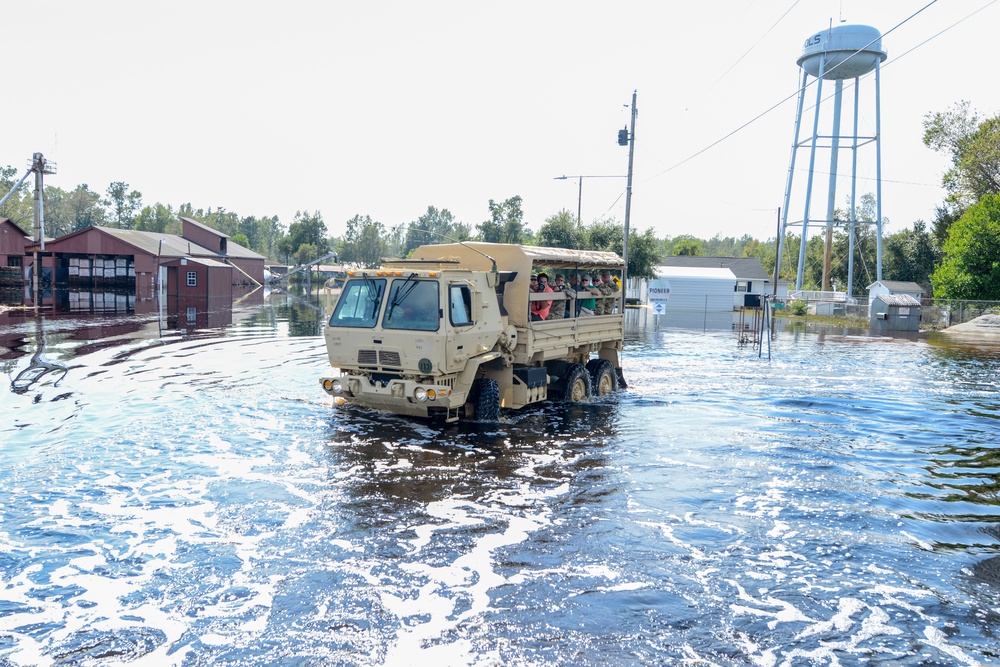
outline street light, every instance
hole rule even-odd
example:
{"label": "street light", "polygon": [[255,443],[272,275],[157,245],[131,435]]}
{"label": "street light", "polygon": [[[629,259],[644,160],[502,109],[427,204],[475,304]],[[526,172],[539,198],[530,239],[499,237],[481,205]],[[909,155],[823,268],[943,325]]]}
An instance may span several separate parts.
{"label": "street light", "polygon": [[572,176],[562,175],[564,176],[554,177],[554,180],[559,180],[578,179],[578,224],[582,224],[581,214],[582,194],[582,183],[584,178],[627,178],[623,175],[580,175]]}

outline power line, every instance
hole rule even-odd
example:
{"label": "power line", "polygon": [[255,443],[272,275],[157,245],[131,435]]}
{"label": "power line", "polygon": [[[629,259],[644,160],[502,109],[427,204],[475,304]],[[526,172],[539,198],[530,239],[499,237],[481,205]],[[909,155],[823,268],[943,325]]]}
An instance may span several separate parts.
{"label": "power line", "polygon": [[[642,182],[645,183],[661,176],[683,165],[706,152],[737,134],[781,106],[786,102],[798,96],[800,91],[796,91],[778,102],[736,128],[715,141],[666,169],[651,176]],[[896,30],[936,3],[938,0],[931,1],[881,35],[880,39]],[[966,17],[893,60],[894,62],[904,55],[923,45],[974,15],[998,1],[999,0],[991,0],[988,4]],[[809,82],[807,86],[813,86],[815,82]],[[860,48],[858,52],[865,50]]]}
{"label": "power line", "polygon": [[791,11],[798,4],[800,0],[796,0],[788,8],[774,23],[771,27],[767,29],[755,43],[744,53],[714,82],[706,89],[706,92],[711,90],[735,68],[748,55],[757,47],[760,43]]}

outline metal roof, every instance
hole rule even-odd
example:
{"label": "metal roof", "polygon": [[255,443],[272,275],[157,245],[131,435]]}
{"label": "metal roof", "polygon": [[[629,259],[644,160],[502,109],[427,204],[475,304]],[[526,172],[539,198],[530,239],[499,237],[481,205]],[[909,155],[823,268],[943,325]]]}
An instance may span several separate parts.
{"label": "metal roof", "polygon": [[720,279],[732,281],[736,281],[737,277],[731,268],[691,266],[669,266],[658,266],[654,267],[654,271],[657,276],[669,279],[682,277],[689,278]]}
{"label": "metal roof", "polygon": [[136,247],[154,256],[196,256],[217,257],[219,254],[176,235],[160,233],[95,226],[95,228],[128,244]]}
{"label": "metal roof", "polygon": [[218,237],[227,239],[226,248],[226,256],[247,259],[266,259],[264,256],[233,242],[230,236],[218,230],[190,218],[183,216],[179,218],[182,222],[206,231]]}
{"label": "metal roof", "polygon": [[871,290],[875,285],[880,285],[888,289],[892,292],[913,292],[922,294],[926,291],[922,286],[917,283],[909,281],[900,281],[880,280],[869,285],[866,289]]}
{"label": "metal roof", "polygon": [[910,294],[878,294],[876,299],[881,301],[887,305],[891,306],[910,307],[921,307],[921,302]]}
{"label": "metal roof", "polygon": [[738,279],[747,280],[769,280],[770,278],[759,259],[755,258],[711,257],[684,255],[672,256],[664,258],[662,262],[663,266],[702,268],[720,268],[729,269]]}

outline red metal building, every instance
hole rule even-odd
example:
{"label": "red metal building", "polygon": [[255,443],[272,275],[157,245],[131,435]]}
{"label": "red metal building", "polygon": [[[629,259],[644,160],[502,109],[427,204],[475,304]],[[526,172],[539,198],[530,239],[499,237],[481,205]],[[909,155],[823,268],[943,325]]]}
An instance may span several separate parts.
{"label": "red metal building", "polygon": [[[182,258],[211,260],[231,267],[229,288],[234,285],[264,284],[264,257],[229,240],[228,236],[188,218],[181,218],[184,232],[181,236],[169,234],[93,226],[44,243],[46,248],[41,253],[41,263],[47,267],[54,267],[54,281],[56,285],[69,285],[92,289],[109,287],[133,290],[137,300],[151,299],[166,276],[159,267],[174,260]],[[35,249],[30,240],[22,252],[31,252]]]}
{"label": "red metal building", "polygon": [[26,248],[32,243],[32,237],[7,218],[0,218],[0,269],[15,268],[18,270],[0,271],[0,287],[7,287],[20,286],[23,279],[22,267],[30,263],[30,258],[25,256]]}

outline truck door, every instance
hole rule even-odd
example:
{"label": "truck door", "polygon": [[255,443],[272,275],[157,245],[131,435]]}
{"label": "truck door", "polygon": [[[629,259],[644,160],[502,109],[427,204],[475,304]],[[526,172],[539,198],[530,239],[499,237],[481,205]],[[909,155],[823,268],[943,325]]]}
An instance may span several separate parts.
{"label": "truck door", "polygon": [[475,331],[474,293],[469,284],[464,282],[456,282],[447,284],[446,365],[447,372],[453,372],[463,369],[467,359],[476,353],[477,337]]}

